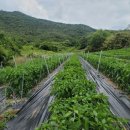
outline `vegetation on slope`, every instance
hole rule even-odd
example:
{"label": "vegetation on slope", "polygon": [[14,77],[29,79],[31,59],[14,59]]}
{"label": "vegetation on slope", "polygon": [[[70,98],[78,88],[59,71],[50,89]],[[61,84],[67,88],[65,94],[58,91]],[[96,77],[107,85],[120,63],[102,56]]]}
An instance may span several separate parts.
{"label": "vegetation on slope", "polygon": [[12,12],[0,11],[0,64],[1,62],[5,65],[6,65],[13,55],[20,55],[23,45],[30,45],[34,47],[32,48],[37,48],[40,50],[52,51],[56,52],[66,50],[70,50],[69,48],[74,48],[85,49],[86,47],[86,51],[96,51],[112,49],[117,49],[121,48],[128,47],[130,46],[130,31],[126,30],[127,31],[120,31],[96,30],[88,26],[79,24],[79,25],[66,24],[54,22],[46,20],[38,19],[32,17],[16,11]]}
{"label": "vegetation on slope", "polygon": [[17,36],[19,40],[22,40],[24,44],[25,43],[39,43],[45,41],[57,41],[63,42],[67,40],[74,46],[78,43],[77,42],[76,40],[87,33],[95,31],[94,29],[88,26],[84,25],[76,25],[59,23],[46,20],[38,19],[34,18],[17,11],[11,12],[0,11],[0,31],[1,31],[13,36]]}
{"label": "vegetation on slope", "polygon": [[10,59],[11,59],[13,55],[19,55],[20,53],[20,48],[21,48],[20,44],[17,44],[14,38],[13,40],[11,37],[7,37],[3,34],[0,34],[0,63],[7,64]]}
{"label": "vegetation on slope", "polygon": [[86,51],[98,51],[103,50],[118,49],[125,48],[130,46],[130,31],[113,31],[103,30],[99,30],[95,32],[90,34],[85,37],[82,38],[81,43],[81,48],[84,49],[82,48],[87,48]]}

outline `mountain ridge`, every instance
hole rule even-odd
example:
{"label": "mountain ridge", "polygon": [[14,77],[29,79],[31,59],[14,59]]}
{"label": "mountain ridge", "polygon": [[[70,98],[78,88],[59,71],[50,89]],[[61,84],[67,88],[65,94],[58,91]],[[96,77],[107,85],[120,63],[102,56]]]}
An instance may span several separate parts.
{"label": "mountain ridge", "polygon": [[5,11],[0,11],[0,32],[2,32],[6,33],[10,35],[17,35],[25,38],[27,42],[35,42],[35,40],[42,41],[51,40],[58,41],[62,41],[74,39],[78,39],[83,36],[87,34],[95,31],[96,30],[86,25],[80,24],[67,24],[63,23],[55,22],[48,20],[35,18],[31,16],[25,14],[18,11],[9,12]]}

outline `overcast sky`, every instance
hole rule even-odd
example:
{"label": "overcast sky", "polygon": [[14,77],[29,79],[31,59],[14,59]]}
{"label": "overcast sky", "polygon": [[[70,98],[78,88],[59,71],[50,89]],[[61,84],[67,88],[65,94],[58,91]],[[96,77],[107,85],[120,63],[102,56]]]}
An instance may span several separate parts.
{"label": "overcast sky", "polygon": [[61,22],[67,23],[84,24],[88,25],[95,28],[102,29],[121,29],[126,28],[127,25],[130,24],[130,0],[0,0],[0,9],[8,11],[20,11],[29,15],[39,18],[51,20]]}

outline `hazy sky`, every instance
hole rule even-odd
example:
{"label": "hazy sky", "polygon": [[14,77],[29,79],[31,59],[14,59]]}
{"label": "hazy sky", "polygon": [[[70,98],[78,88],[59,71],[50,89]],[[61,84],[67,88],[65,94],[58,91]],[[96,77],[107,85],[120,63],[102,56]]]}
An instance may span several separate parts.
{"label": "hazy sky", "polygon": [[0,9],[10,11],[20,11],[27,14],[38,18],[47,19],[55,21],[68,23],[85,24],[95,28],[110,29],[120,29],[125,28],[129,23],[130,25],[130,0],[0,0]]}

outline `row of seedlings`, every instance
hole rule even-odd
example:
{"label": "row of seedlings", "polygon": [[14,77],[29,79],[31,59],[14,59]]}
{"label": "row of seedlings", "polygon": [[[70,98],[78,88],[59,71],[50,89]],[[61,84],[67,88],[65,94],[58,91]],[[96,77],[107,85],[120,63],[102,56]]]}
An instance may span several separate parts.
{"label": "row of seedlings", "polygon": [[109,107],[107,97],[102,94],[97,94],[95,85],[93,82],[86,80],[85,72],[83,70],[77,56],[72,56],[69,61],[65,64],[63,71],[62,71],[56,76],[55,81],[52,88],[52,95],[55,95],[55,99],[53,103],[50,106],[49,110],[51,114],[50,113],[50,118],[40,126],[37,130],[121,130],[120,121],[117,117],[113,116],[109,109]]}
{"label": "row of seedlings", "polygon": [[[121,89],[125,91],[129,94],[130,92],[130,66],[129,62],[130,64],[129,60],[127,63],[127,60],[121,60],[113,58],[107,57],[101,57],[100,64],[100,68],[99,68],[101,72],[102,72],[117,84]],[[89,62],[96,68],[98,67],[99,61],[99,57],[101,56],[97,55],[89,54],[89,56],[85,55],[82,55],[84,59],[85,59]]]}
{"label": "row of seedlings", "polygon": [[0,84],[2,85],[8,86],[7,89],[7,96],[9,97],[13,94],[11,93],[15,94],[15,96],[20,96],[22,91],[22,96],[26,96],[29,91],[40,81],[50,73],[62,63],[67,57],[66,55],[62,56],[63,55],[56,55],[58,56],[53,56],[49,58],[41,57],[43,58],[37,58],[27,62],[23,64],[18,65],[16,68],[11,67],[7,67],[2,69],[0,69]]}

